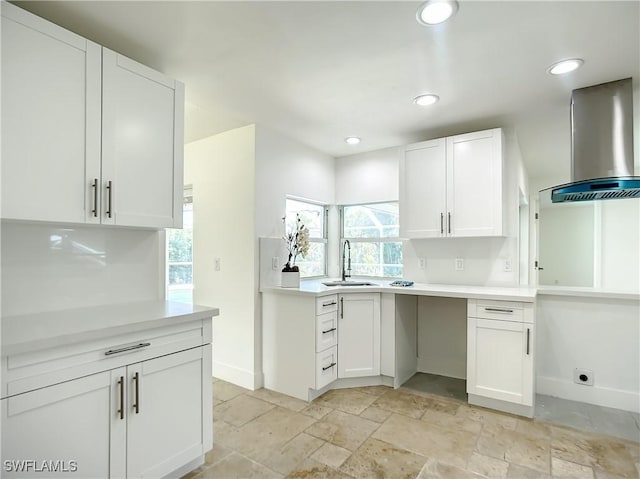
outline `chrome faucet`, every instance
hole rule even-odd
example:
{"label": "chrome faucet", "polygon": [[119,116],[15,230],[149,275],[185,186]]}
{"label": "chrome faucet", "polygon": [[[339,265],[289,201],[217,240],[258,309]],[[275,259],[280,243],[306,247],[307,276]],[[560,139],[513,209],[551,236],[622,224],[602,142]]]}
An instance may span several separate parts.
{"label": "chrome faucet", "polygon": [[[343,245],[342,258],[342,281],[346,281],[346,278],[351,277],[351,248],[349,240],[345,240]],[[348,263],[345,269],[345,257],[348,250]],[[349,272],[347,275],[347,269]]]}

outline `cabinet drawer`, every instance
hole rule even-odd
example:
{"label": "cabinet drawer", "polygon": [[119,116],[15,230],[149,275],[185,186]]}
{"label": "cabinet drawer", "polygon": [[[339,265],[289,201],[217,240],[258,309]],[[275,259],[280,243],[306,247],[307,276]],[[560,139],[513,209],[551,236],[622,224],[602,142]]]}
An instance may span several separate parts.
{"label": "cabinet drawer", "polygon": [[525,321],[524,307],[523,303],[517,302],[482,300],[481,301],[477,301],[475,314],[471,311],[469,311],[469,315],[477,318],[508,321],[521,322]]}
{"label": "cabinet drawer", "polygon": [[316,298],[316,314],[319,315],[335,311],[337,311],[338,298],[336,293],[335,295],[323,296]]}
{"label": "cabinet drawer", "polygon": [[316,354],[316,389],[320,389],[337,379],[337,346],[333,346],[333,347],[325,351]]}
{"label": "cabinet drawer", "polygon": [[337,311],[316,316],[316,352],[320,352],[337,345]]}

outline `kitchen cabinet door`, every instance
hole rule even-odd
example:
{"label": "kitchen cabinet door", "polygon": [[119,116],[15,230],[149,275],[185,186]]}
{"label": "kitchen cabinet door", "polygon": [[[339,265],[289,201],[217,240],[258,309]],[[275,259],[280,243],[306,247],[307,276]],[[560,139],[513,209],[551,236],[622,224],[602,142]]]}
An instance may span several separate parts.
{"label": "kitchen cabinet door", "polygon": [[119,54],[104,48],[103,53],[102,166],[102,185],[104,208],[103,223],[130,226],[155,227],[182,227],[184,85]]}
{"label": "kitchen cabinet door", "polygon": [[468,321],[467,342],[467,393],[528,406],[533,405],[533,377],[534,325],[527,323],[476,318],[470,317]]}
{"label": "kitchen cabinet door", "polygon": [[[2,443],[3,477],[29,477],[92,478],[125,477],[116,469],[111,469],[111,444],[124,444],[124,420],[120,426],[117,412],[119,393],[117,388],[112,388],[111,372],[107,371],[10,397],[2,400]],[[23,461],[36,461],[30,464]],[[52,468],[57,468],[57,472],[53,472]],[[112,423],[117,427],[112,430]]]}
{"label": "kitchen cabinet door", "polygon": [[99,215],[93,216],[99,205],[95,204],[91,178],[98,178],[100,165],[101,55],[101,46],[3,1],[2,6],[2,109],[1,113],[2,137],[2,218],[76,223],[99,222]]}
{"label": "kitchen cabinet door", "polygon": [[372,293],[354,293],[340,295],[339,303],[338,332],[338,378],[345,378],[367,376],[376,376],[380,374],[380,294]]}
{"label": "kitchen cabinet door", "polygon": [[203,410],[204,392],[203,377],[205,356],[203,348],[199,347],[132,365],[127,367],[128,395],[127,443],[127,459],[126,466],[127,478],[163,477],[192,460],[199,458],[204,454],[206,441],[204,435],[208,428],[204,426]]}
{"label": "kitchen cabinet door", "polygon": [[400,164],[400,216],[401,236],[408,238],[425,238],[445,236],[446,194],[446,160],[445,139],[438,139],[415,144],[407,148]]}
{"label": "kitchen cabinet door", "polygon": [[503,234],[503,214],[502,193],[503,189],[502,140],[502,133],[500,129],[495,129],[455,136],[447,138],[447,232],[450,237],[499,236]]}

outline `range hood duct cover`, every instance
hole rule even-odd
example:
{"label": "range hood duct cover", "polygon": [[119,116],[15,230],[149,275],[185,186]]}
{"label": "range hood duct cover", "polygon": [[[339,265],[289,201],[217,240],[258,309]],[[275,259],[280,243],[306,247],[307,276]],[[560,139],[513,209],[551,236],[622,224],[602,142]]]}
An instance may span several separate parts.
{"label": "range hood duct cover", "polygon": [[572,183],[552,188],[552,202],[582,201],[625,198],[640,198],[640,177],[634,177],[633,144],[633,95],[631,78],[616,81],[579,89],[573,91],[571,100],[572,162],[571,167]]}

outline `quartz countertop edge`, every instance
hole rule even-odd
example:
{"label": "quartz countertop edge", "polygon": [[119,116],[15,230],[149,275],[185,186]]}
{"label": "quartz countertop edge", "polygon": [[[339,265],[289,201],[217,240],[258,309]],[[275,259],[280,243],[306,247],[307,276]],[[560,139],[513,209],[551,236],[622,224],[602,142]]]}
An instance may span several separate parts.
{"label": "quartz countertop edge", "polygon": [[144,301],[146,302],[124,303],[80,308],[2,317],[2,355],[4,356],[92,340],[100,338],[174,324],[178,321],[190,321],[211,318],[219,315],[219,308],[167,301]]}
{"label": "quartz countertop edge", "polygon": [[640,301],[640,293],[634,292],[611,291],[607,290],[591,288],[581,287],[544,286],[538,286],[538,295],[545,296],[583,297],[599,299],[627,300],[636,301]]}
{"label": "quartz countertop edge", "polygon": [[261,292],[266,293],[294,294],[301,295],[320,296],[338,293],[375,292],[394,294],[401,294],[458,298],[513,301],[524,302],[535,302],[537,292],[536,288],[524,287],[475,286],[465,285],[424,284],[416,283],[409,287],[396,287],[390,286],[390,280],[369,280],[376,285],[366,286],[339,286],[331,287],[321,284],[328,279],[301,281],[300,288],[284,288],[277,286],[261,288]]}

